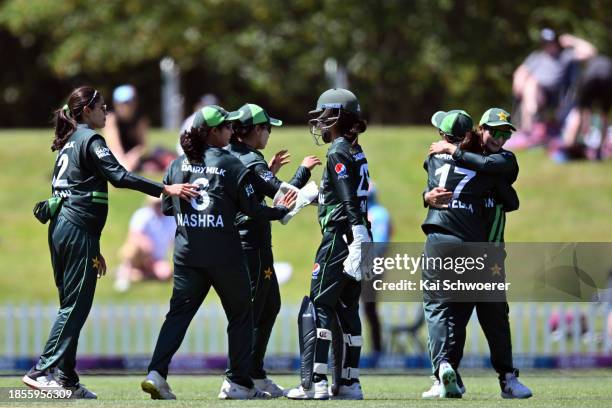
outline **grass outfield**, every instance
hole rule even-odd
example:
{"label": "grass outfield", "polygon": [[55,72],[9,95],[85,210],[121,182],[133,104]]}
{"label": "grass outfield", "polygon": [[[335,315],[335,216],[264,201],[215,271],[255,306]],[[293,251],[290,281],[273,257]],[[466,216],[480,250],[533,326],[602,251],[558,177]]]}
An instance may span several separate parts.
{"label": "grass outfield", "polygon": [[[0,198],[0,257],[3,269],[0,279],[0,302],[34,302],[53,303],[58,300],[53,282],[47,243],[47,228],[38,223],[31,214],[34,202],[48,197],[54,156],[49,149],[53,132],[46,130],[0,130],[0,184],[2,191]],[[610,241],[612,228],[609,205],[612,200],[612,160],[602,163],[578,162],[560,166],[550,161],[542,149],[518,153],[520,176],[515,186],[521,199],[521,210],[507,216],[506,239],[514,242]],[[373,127],[361,139],[368,158],[371,176],[378,186],[381,202],[389,208],[394,222],[394,240],[402,242],[423,242],[424,237],[419,226],[426,214],[422,205],[421,194],[426,180],[422,165],[429,144],[439,138],[432,127]],[[286,227],[274,222],[273,241],[276,261],[289,261],[295,269],[292,279],[281,288],[283,301],[295,304],[306,291],[313,260],[320,238],[314,208],[308,208]],[[132,191],[109,188],[110,207],[108,220],[102,236],[101,247],[111,274],[118,264],[118,250],[126,235],[130,215],[144,202],[144,195]],[[281,179],[289,179],[304,155],[315,154],[324,159],[326,148],[315,146],[305,127],[274,129],[265,157],[284,146],[291,150],[293,162],[279,172]],[[96,302],[126,301],[131,302],[163,302],[170,297],[171,285],[152,282],[136,285],[124,295],[113,291],[111,278],[107,277],[98,283]],[[178,137],[173,133],[153,131],[150,146],[161,145],[173,148]],[[317,183],[320,179],[321,171],[319,166],[312,176]],[[160,181],[163,174],[151,174],[151,178]]]}
{"label": "grass outfield", "polygon": [[[534,391],[534,397],[528,400],[503,400],[500,396],[496,376],[489,372],[467,373],[464,379],[468,391],[462,400],[422,400],[419,395],[432,384],[426,375],[400,375],[396,376],[366,375],[362,377],[366,402],[330,401],[316,405],[335,406],[389,407],[427,407],[445,405],[477,407],[505,406],[512,407],[610,407],[610,399],[608,385],[612,377],[611,370],[593,370],[589,371],[535,371],[523,373],[521,379]],[[222,376],[170,376],[171,385],[179,400],[173,402],[160,404],[183,407],[220,406],[265,406],[270,407],[303,406],[313,406],[317,403],[309,401],[301,402],[288,400],[284,398],[270,401],[219,401],[216,397],[222,381]],[[139,376],[86,376],[81,379],[88,388],[97,393],[100,398],[96,401],[77,401],[75,406],[84,407],[128,407],[160,405],[149,400],[149,395],[141,392],[139,384],[143,377]],[[296,384],[297,376],[275,376],[274,378],[280,385],[291,386]],[[0,387],[21,387],[19,378],[0,378]],[[36,406],[58,406],[58,402],[46,404],[36,404]]]}

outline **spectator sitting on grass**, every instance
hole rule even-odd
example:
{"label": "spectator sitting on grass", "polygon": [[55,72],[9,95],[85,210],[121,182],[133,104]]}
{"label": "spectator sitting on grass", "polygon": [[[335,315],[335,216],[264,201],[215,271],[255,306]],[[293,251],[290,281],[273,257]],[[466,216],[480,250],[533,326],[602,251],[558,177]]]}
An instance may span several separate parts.
{"label": "spectator sitting on grass", "polygon": [[164,281],[171,279],[172,275],[172,268],[170,263],[167,259],[168,252],[174,241],[176,226],[174,217],[166,217],[161,212],[161,198],[150,198],[147,205],[137,210],[131,218],[128,237],[120,251],[122,261],[117,271],[115,285],[116,290],[122,292],[126,291],[131,283],[149,279]]}

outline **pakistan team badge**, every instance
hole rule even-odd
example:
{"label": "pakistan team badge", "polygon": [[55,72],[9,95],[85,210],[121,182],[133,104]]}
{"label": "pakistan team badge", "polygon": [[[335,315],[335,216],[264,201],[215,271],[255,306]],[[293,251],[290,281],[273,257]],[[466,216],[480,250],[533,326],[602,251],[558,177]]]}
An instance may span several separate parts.
{"label": "pakistan team badge", "polygon": [[200,178],[191,183],[198,185],[198,196],[191,199],[191,204],[194,209],[198,211],[203,211],[209,206],[210,202],[210,198],[206,190],[209,185],[208,179],[204,178]]}
{"label": "pakistan team badge", "polygon": [[100,278],[104,273],[102,263],[98,256],[95,256],[97,257],[92,258],[92,265],[93,269],[95,269],[97,273],[97,277]]}
{"label": "pakistan team badge", "polygon": [[92,259],[93,268],[97,270],[96,271],[100,272],[101,267],[101,263],[98,257],[97,256]]}

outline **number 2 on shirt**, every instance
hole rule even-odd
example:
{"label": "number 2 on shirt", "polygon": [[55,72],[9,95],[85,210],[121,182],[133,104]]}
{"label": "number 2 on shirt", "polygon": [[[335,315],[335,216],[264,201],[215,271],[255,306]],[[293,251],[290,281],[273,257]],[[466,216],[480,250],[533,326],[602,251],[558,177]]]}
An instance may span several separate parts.
{"label": "number 2 on shirt", "polygon": [[369,164],[365,163],[361,165],[359,173],[360,173],[360,181],[357,190],[357,196],[360,197],[367,196],[368,194],[368,189],[363,187],[366,187],[366,180],[368,185],[369,185],[369,176],[368,165]]}

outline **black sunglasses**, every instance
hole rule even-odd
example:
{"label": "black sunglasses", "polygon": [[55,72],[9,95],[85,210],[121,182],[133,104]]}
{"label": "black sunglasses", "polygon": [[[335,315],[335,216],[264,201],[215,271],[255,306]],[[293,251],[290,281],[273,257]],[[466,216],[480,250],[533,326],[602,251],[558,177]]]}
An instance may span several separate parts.
{"label": "black sunglasses", "polygon": [[512,131],[508,130],[501,130],[492,128],[488,128],[493,138],[502,138],[503,140],[507,140],[511,138],[512,134]]}

